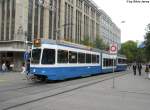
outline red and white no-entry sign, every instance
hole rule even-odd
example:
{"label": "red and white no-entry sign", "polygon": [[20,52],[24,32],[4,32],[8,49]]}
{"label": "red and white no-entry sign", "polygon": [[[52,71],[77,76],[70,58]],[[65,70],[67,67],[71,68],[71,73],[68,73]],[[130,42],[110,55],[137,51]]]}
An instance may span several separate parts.
{"label": "red and white no-entry sign", "polygon": [[115,43],[111,44],[110,45],[110,53],[113,54],[117,54],[117,50],[118,50],[117,44],[113,44]]}

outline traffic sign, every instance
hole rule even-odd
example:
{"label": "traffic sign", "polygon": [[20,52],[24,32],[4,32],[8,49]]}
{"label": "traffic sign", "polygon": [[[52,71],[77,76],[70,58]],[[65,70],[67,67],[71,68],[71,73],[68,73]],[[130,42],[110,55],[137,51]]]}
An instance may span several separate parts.
{"label": "traffic sign", "polygon": [[118,49],[117,44],[113,43],[114,44],[110,44],[110,48],[109,51],[110,49],[110,54],[117,54]]}
{"label": "traffic sign", "polygon": [[29,52],[25,52],[24,55],[24,59],[25,61],[29,60],[30,54],[29,56]]}

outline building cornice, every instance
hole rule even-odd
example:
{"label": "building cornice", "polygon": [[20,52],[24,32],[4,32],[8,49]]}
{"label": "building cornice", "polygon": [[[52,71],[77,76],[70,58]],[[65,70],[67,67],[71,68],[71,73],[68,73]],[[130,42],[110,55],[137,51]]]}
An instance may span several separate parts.
{"label": "building cornice", "polygon": [[17,40],[11,40],[7,41],[0,41],[0,43],[7,43],[18,42],[25,43],[25,41]]}

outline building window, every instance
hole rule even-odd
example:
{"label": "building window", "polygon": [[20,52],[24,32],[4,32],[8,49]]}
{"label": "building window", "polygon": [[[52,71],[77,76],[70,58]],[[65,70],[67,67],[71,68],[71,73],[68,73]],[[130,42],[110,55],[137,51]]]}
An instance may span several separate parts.
{"label": "building window", "polygon": [[15,28],[15,17],[16,13],[14,12],[16,12],[16,8],[14,7],[16,7],[15,3],[16,5],[16,0],[12,0],[12,19],[11,32],[11,40],[14,40]]}
{"label": "building window", "polygon": [[33,1],[31,0],[29,0],[29,4],[28,13],[28,39],[26,40],[31,41],[32,41],[32,25],[33,25],[32,21],[33,7]]}
{"label": "building window", "polygon": [[35,10],[34,23],[34,37],[35,39],[38,38],[38,21],[39,9],[38,10],[39,7],[38,0],[35,0]]}
{"label": "building window", "polygon": [[89,17],[85,15],[84,16],[84,35],[85,39],[87,37],[89,37]]}
{"label": "building window", "polygon": [[87,14],[89,14],[89,7],[86,3],[84,6],[84,12]]}
{"label": "building window", "polygon": [[68,41],[72,41],[73,39],[72,40],[73,34],[72,36],[73,32],[72,33],[73,29],[73,7],[70,5],[66,3],[65,4],[65,14],[64,18],[65,22],[64,20],[65,24],[64,25],[64,39]]}
{"label": "building window", "polygon": [[9,40],[9,35],[10,27],[9,29],[10,19],[10,0],[7,0],[7,14],[6,27],[6,40]]}
{"label": "building window", "polygon": [[76,6],[81,9],[82,9],[82,6],[83,0],[76,0]]}
{"label": "building window", "polygon": [[1,39],[3,42],[4,38],[4,22],[5,10],[5,0],[3,0],[2,3],[1,7],[2,5],[2,15],[1,18],[2,16],[1,20],[2,18],[1,25]]}
{"label": "building window", "polygon": [[64,21],[65,19],[64,24],[65,22],[64,27],[64,38],[66,41],[67,37],[67,26],[66,25],[68,20],[67,17],[68,13],[67,8],[68,6],[66,2],[65,4],[65,12]]}
{"label": "building window", "polygon": [[43,27],[44,19],[43,21],[44,15],[44,7],[41,6],[40,9],[40,38],[43,38]]}
{"label": "building window", "polygon": [[81,35],[82,27],[82,13],[80,11],[76,10],[76,37],[75,41],[76,43],[80,43],[81,39]]}
{"label": "building window", "polygon": [[53,28],[52,23],[52,11],[49,11],[49,39],[52,39],[52,26]]}

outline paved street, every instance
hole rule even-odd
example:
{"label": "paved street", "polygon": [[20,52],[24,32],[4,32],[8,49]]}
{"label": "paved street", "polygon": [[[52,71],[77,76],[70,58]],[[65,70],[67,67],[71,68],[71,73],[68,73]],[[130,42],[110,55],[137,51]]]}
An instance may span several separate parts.
{"label": "paved street", "polygon": [[[87,78],[79,79],[57,83],[39,84],[28,82],[24,79],[24,75],[17,73],[12,74],[8,73],[7,75],[0,75],[0,81],[1,79],[0,86],[0,108],[8,110],[8,109],[13,110],[101,110],[137,110],[147,110],[149,109],[150,101],[150,80],[146,79],[144,73],[143,73],[141,77],[137,75],[138,76],[133,76],[130,71],[127,72],[130,74],[126,74],[122,76],[115,78],[115,88],[112,88],[112,79],[103,80],[106,78],[104,76],[100,78],[100,76],[89,77]],[[12,83],[10,84],[7,78],[11,76]],[[6,92],[7,88],[9,90],[10,88],[10,92]],[[98,78],[102,80],[100,81],[95,81],[99,79]],[[17,107],[14,105],[18,103]],[[8,87],[12,85],[12,88]],[[30,85],[32,87],[27,87]],[[93,83],[93,82],[97,82],[98,83]],[[14,88],[15,86],[16,84],[16,88]],[[15,95],[16,99],[14,97]],[[14,76],[11,75],[16,75]],[[86,83],[91,83],[89,84]],[[60,87],[63,86],[62,88]],[[6,96],[8,95],[9,97]]]}

